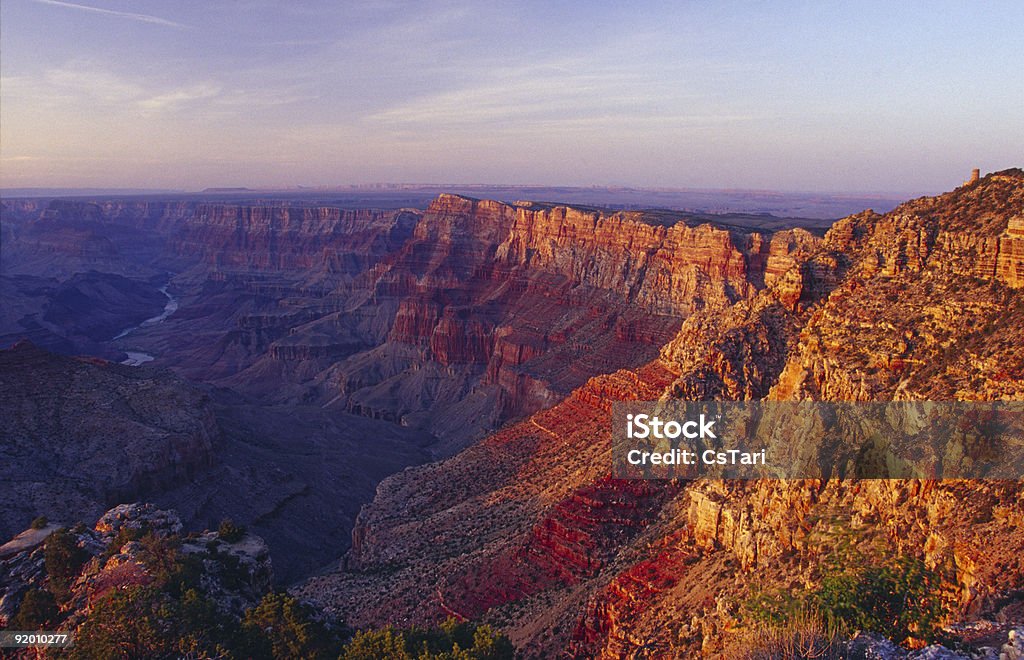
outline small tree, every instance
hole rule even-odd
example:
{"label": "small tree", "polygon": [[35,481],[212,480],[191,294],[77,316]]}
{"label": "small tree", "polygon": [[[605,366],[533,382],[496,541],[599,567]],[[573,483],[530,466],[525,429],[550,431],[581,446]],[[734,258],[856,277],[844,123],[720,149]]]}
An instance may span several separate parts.
{"label": "small tree", "polygon": [[30,525],[32,529],[38,530],[43,529],[47,526],[49,522],[46,516],[41,515],[33,519]]}
{"label": "small tree", "polygon": [[321,658],[337,658],[341,643],[326,626],[314,619],[312,609],[285,593],[270,593],[265,595],[257,606],[247,611],[242,622],[243,633],[250,638],[256,647],[249,654],[262,656],[268,649],[270,657]]}
{"label": "small tree", "polygon": [[77,576],[88,555],[84,550],[77,545],[77,539],[63,528],[55,531],[46,538],[44,549],[44,564],[50,585],[50,590],[60,603],[66,600],[69,595],[68,591],[72,582]]}
{"label": "small tree", "polygon": [[55,598],[48,590],[30,589],[25,595],[16,614],[8,623],[8,628],[15,630],[34,630],[45,629],[49,623],[56,621],[59,615],[59,611]]}
{"label": "small tree", "polygon": [[245,527],[237,525],[229,518],[226,518],[220,522],[218,529],[218,537],[227,543],[235,543],[239,541],[245,536],[247,531]]}

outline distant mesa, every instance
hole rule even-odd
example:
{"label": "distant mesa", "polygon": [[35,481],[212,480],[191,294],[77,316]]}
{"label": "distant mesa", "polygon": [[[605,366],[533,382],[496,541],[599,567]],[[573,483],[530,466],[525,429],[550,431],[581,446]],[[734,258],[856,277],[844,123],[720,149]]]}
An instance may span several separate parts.
{"label": "distant mesa", "polygon": [[255,192],[251,189],[246,187],[208,187],[203,190],[202,193],[207,194],[249,192]]}

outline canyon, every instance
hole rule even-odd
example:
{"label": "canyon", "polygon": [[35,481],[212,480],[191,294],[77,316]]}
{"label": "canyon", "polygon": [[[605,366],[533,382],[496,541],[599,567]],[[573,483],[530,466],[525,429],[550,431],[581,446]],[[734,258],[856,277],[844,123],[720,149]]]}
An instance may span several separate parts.
{"label": "canyon", "polygon": [[798,229],[774,234],[756,253],[765,269],[747,286],[691,311],[653,361],[592,378],[556,405],[504,429],[445,461],[404,471],[381,482],[374,501],[360,513],[343,569],[313,579],[294,590],[354,624],[433,621],[450,614],[489,621],[506,631],[527,657],[687,657],[699,655],[735,657],[757,640],[757,629],[743,609],[763,588],[796,594],[817,588],[830,561],[868,560],[894,550],[950,573],[945,597],[952,620],[982,621],[1003,633],[1020,619],[1024,596],[1024,515],[1020,482],[868,480],[635,482],[610,480],[610,401],[675,398],[870,401],[901,400],[1021,400],[1024,395],[1024,312],[1017,245],[1024,204],[1024,172],[1010,169],[938,197],[913,200],[886,214],[867,212],[839,220],[822,238]]}
{"label": "canyon", "polygon": [[[506,633],[526,657],[734,656],[756,631],[742,611],[759,584],[799,592],[821,584],[823,566],[841,554],[867,556],[886,545],[949,572],[950,620],[1017,621],[1024,599],[1024,519],[1019,482],[883,481],[634,482],[611,479],[609,419],[612,401],[657,399],[821,401],[1014,400],[1024,399],[1024,171],[1007,169],[943,195],[909,201],[883,214],[867,210],[829,224],[742,213],[623,210],[440,194],[423,209],[347,209],[295,200],[3,200],[0,341],[0,386],[7,415],[2,425],[5,483],[24,482],[36,495],[29,501],[4,491],[0,535],[13,536],[37,514],[68,524],[92,520],[114,505],[138,499],[177,510],[186,526],[211,529],[229,516],[266,539],[278,579],[297,595],[355,627],[436,623],[448,616],[486,621]],[[116,336],[164,309],[164,288],[179,305],[165,320]],[[154,356],[139,368],[118,364],[130,351]]]}
{"label": "canyon", "polygon": [[[660,210],[618,211],[530,202],[502,203],[443,193],[422,209],[347,209],[299,200],[234,203],[211,199],[3,200],[0,340],[6,347],[2,372],[6,407],[27,411],[3,420],[10,481],[31,483],[41,495],[9,507],[0,519],[0,534],[10,536],[39,514],[71,524],[125,501],[144,499],[179,510],[186,524],[212,529],[221,517],[232,517],[268,539],[280,578],[287,584],[343,555],[360,506],[370,500],[378,481],[402,468],[455,453],[508,422],[554,405],[594,376],[649,363],[695,309],[725,307],[763,285],[771,257],[767,237],[781,220],[763,214],[702,214]],[[184,431],[173,422],[182,406],[197,417],[196,430]],[[71,390],[48,389],[48,382],[75,382]],[[116,364],[141,359],[140,372]],[[114,466],[118,446],[125,452],[124,467]],[[134,428],[151,428],[150,436],[135,437]],[[159,436],[163,451],[148,445]]]}
{"label": "canyon", "polygon": [[[9,343],[24,338],[51,350],[121,359],[128,350],[156,356],[152,366],[167,366],[186,378],[228,388],[260,401],[282,405],[309,404],[422,429],[435,436],[434,455],[448,455],[509,420],[553,404],[595,375],[648,362],[675,333],[684,317],[705,306],[719,307],[744,296],[763,282],[769,257],[765,235],[743,225],[766,222],[765,216],[720,216],[717,226],[678,212],[607,212],[536,203],[504,204],[442,194],[424,210],[379,211],[281,205],[241,206],[188,202],[54,202],[45,208],[34,202],[5,203],[4,293],[7,301],[0,336]],[[166,285],[181,307],[160,323],[118,338],[115,333],[159,313],[156,284]],[[76,327],[62,328],[59,301],[71,294],[97,319],[78,318]],[[107,279],[103,292],[85,288],[77,279]]]}

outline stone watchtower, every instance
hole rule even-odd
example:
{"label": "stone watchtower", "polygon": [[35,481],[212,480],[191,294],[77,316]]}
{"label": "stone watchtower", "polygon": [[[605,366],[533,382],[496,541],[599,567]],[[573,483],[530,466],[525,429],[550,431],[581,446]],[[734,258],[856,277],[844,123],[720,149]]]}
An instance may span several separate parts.
{"label": "stone watchtower", "polygon": [[963,186],[971,186],[977,183],[980,179],[980,169],[974,168],[971,173],[971,177],[969,180],[964,182]]}

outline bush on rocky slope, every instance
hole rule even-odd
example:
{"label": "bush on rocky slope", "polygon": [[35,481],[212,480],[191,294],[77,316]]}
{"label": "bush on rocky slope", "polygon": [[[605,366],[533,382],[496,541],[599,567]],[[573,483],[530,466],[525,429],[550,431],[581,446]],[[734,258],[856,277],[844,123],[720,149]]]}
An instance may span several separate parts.
{"label": "bush on rocky slope", "polygon": [[54,657],[81,658],[246,658],[258,660],[282,658],[433,658],[495,660],[514,657],[509,639],[485,626],[451,620],[436,628],[366,630],[352,637],[351,630],[291,595],[271,590],[271,570],[266,545],[261,539],[226,521],[217,532],[184,534],[177,514],[145,504],[127,504],[108,511],[92,529],[81,525],[40,531],[0,560],[0,626],[12,630],[57,630],[74,632],[75,642],[69,649],[52,651]]}

